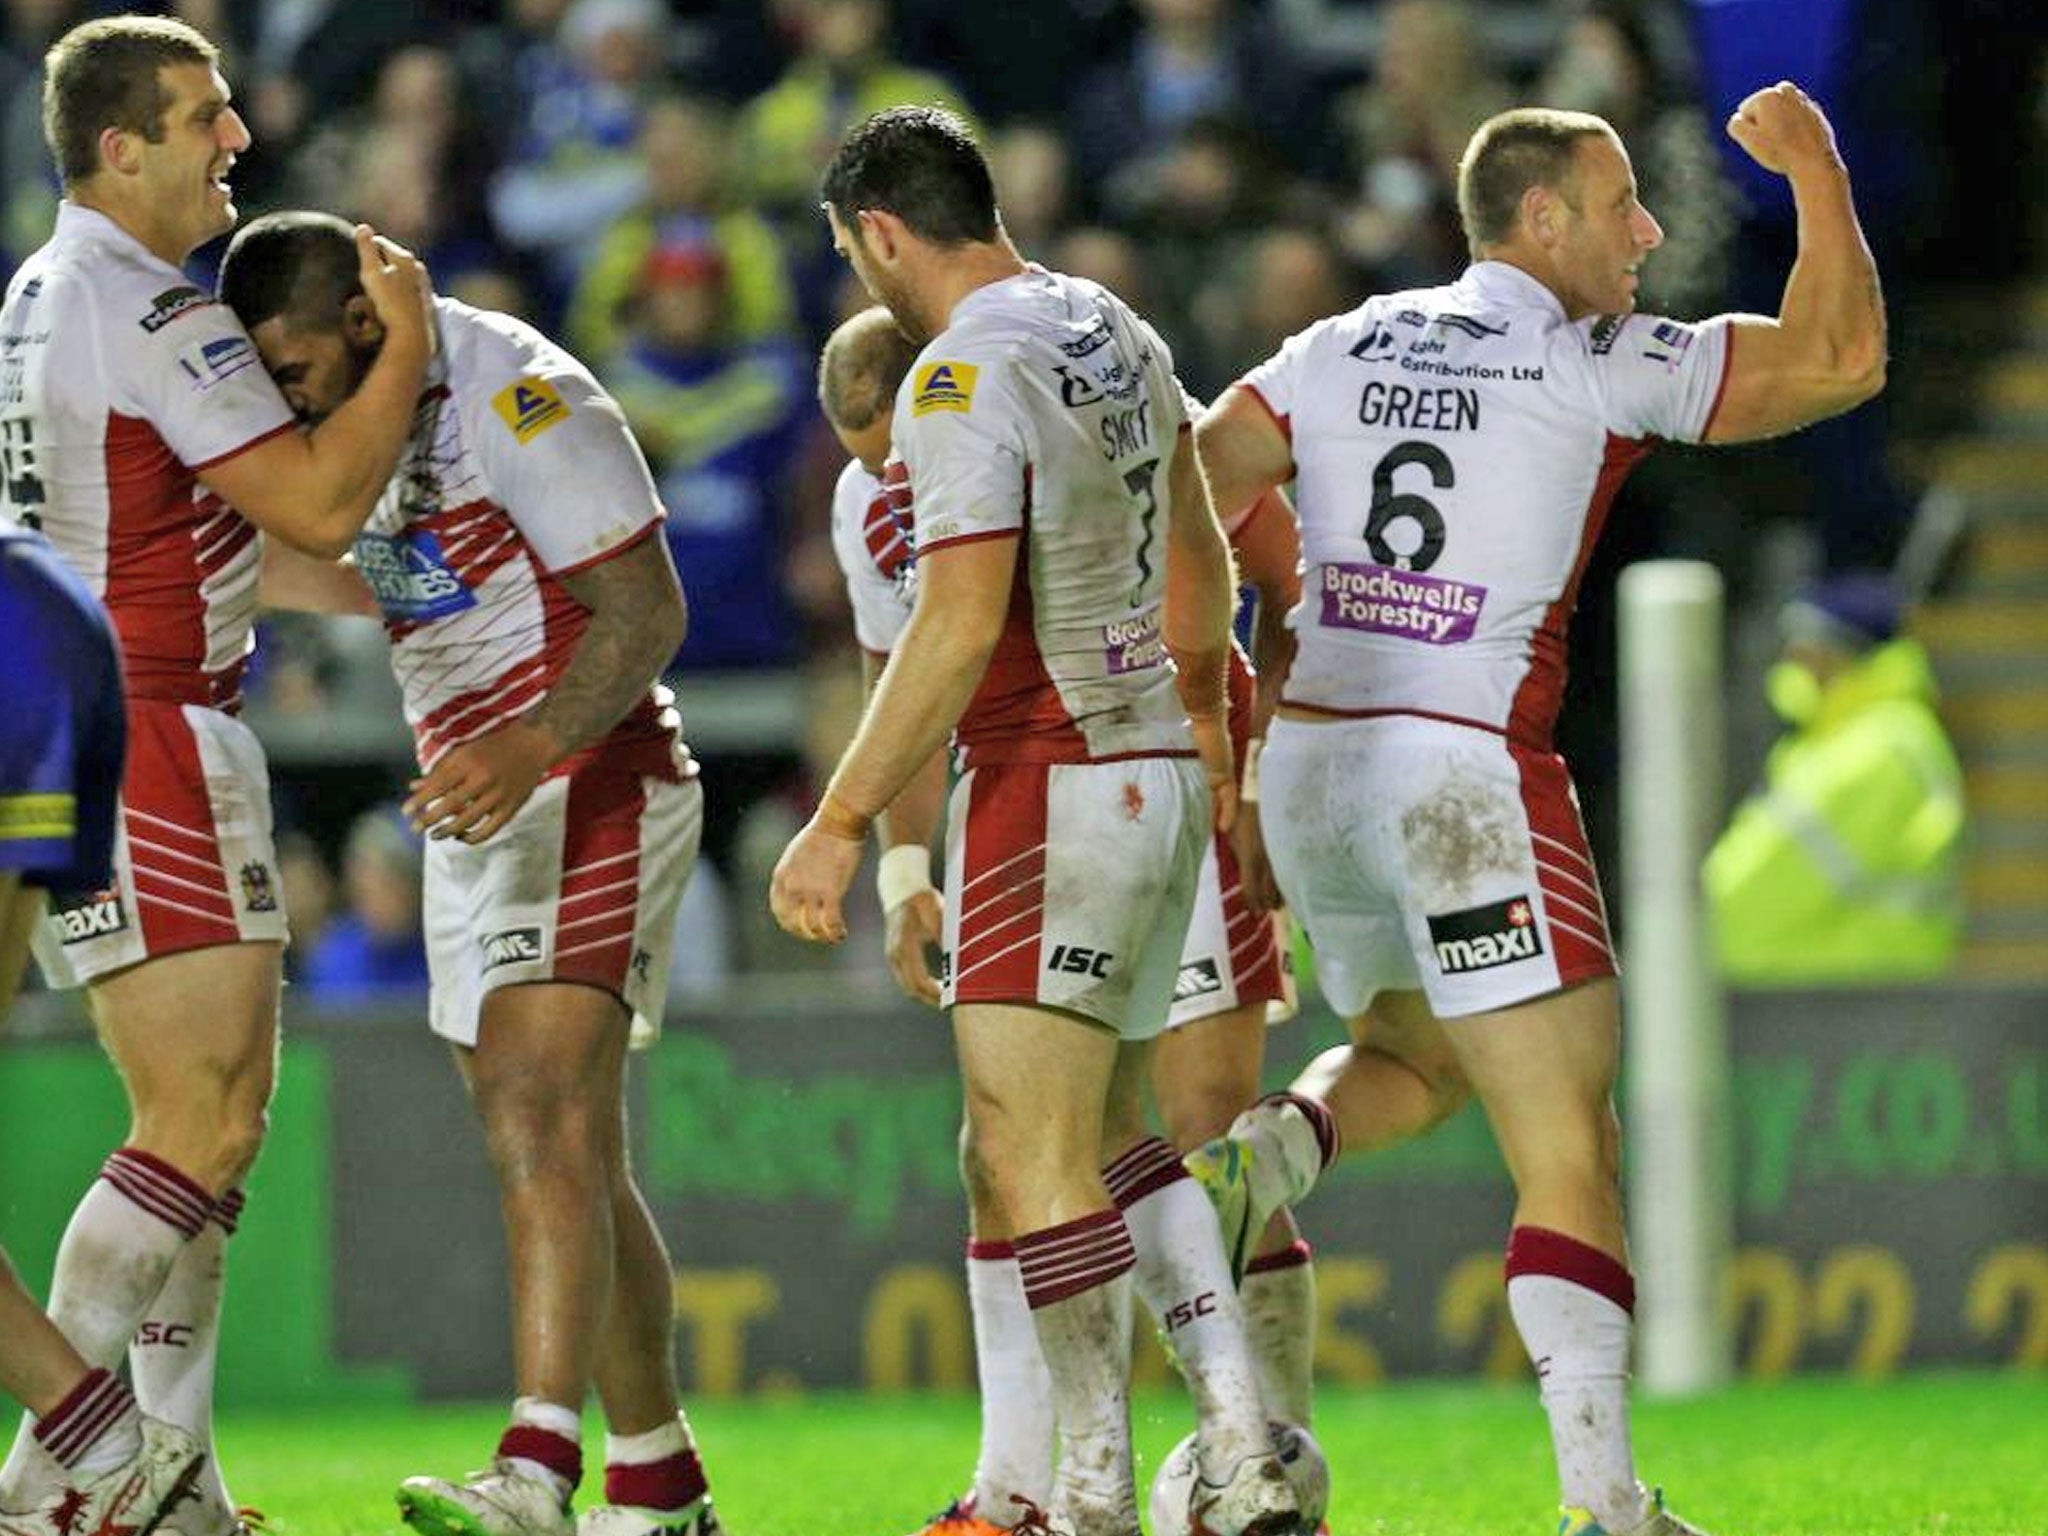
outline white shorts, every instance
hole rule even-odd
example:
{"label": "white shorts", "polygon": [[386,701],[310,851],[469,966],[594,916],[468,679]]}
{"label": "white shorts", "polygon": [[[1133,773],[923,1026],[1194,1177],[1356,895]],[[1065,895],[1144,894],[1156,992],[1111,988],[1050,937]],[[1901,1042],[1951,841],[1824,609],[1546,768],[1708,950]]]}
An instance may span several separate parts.
{"label": "white shorts", "polygon": [[1326,723],[1275,720],[1261,762],[1263,825],[1274,872],[1289,905],[1308,933],[1326,998],[1340,1015],[1354,1018],[1381,990],[1423,990],[1438,1017],[1457,1017],[1513,1005],[1616,970],[1604,908],[1567,768],[1560,757],[1519,747],[1483,729],[1405,715]]}
{"label": "white shorts", "polygon": [[1284,913],[1262,917],[1252,911],[1243,894],[1238,867],[1227,837],[1211,836],[1203,856],[1195,901],[1184,944],[1167,1027],[1172,1029],[1231,1011],[1248,1003],[1265,1003],[1268,1025],[1285,1023],[1298,1008]]}
{"label": "white shorts", "polygon": [[1098,763],[985,765],[968,770],[955,786],[950,806],[945,890],[959,895],[945,904],[942,1004],[1006,1003],[1055,1008],[1101,1022],[1129,1041],[1154,1037],[1166,1024],[1211,815],[1208,791],[1193,758],[1148,757]]}
{"label": "white shorts", "polygon": [[34,955],[50,987],[80,986],[152,957],[237,942],[284,942],[288,936],[274,849],[267,763],[257,737],[239,720],[213,708],[131,697],[127,703],[128,747],[117,820],[112,885],[97,892],[51,892],[49,914],[34,936]]}
{"label": "white shorts", "polygon": [[511,821],[482,845],[431,839],[425,847],[424,922],[431,980],[430,1021],[433,1032],[465,1046],[477,1044],[484,998],[498,987],[537,982],[584,983],[619,996],[631,1012],[632,1047],[645,1048],[659,1036],[677,907],[696,856],[702,828],[702,791],[694,777],[678,782],[597,766],[543,782]]}

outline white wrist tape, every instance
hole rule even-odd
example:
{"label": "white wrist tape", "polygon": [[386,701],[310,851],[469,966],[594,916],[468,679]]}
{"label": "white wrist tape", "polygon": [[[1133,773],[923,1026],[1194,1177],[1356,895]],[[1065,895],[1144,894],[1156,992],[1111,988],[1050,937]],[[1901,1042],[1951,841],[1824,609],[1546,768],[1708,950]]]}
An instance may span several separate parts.
{"label": "white wrist tape", "polygon": [[884,851],[880,857],[877,873],[877,892],[886,915],[920,893],[934,889],[930,874],[930,852],[924,845],[899,844]]}
{"label": "white wrist tape", "polygon": [[1264,743],[1263,738],[1253,737],[1247,742],[1238,795],[1240,803],[1257,804],[1259,796],[1258,764]]}

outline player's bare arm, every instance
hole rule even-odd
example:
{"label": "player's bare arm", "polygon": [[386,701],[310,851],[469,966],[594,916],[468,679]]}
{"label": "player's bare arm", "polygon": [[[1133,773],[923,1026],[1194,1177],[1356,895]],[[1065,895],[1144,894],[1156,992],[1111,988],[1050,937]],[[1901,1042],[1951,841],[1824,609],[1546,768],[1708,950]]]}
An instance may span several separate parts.
{"label": "player's bare arm", "polygon": [[1886,366],[1886,318],[1879,277],[1855,210],[1849,178],[1825,114],[1797,86],[1784,81],[1748,96],[1726,125],[1728,133],[1759,165],[1788,178],[1798,218],[1798,251],[1776,318],[1733,316],[1726,392],[1707,432],[1707,442],[1733,442],[1778,435],[1852,408],[1883,389]]}
{"label": "player's bare arm", "polygon": [[351,559],[333,560],[316,558],[275,539],[264,540],[258,591],[259,607],[267,611],[294,611],[381,619],[381,614],[376,598]]}
{"label": "player's bare arm", "polygon": [[1004,625],[1020,540],[1011,534],[962,542],[919,553],[919,592],[914,612],[884,671],[857,734],[835,772],[817,813],[784,851],[771,882],[771,907],[781,927],[802,939],[837,943],[845,937],[843,900],[873,820],[945,743],[980,681]]}
{"label": "player's bare arm", "polygon": [[589,623],[561,677],[535,709],[501,727],[453,747],[413,786],[403,809],[415,826],[429,836],[481,842],[493,835],[518,812],[549,769],[570,754],[601,739],[643,696],[682,642],[687,622],[684,601],[665,541],[655,527],[626,548],[561,580],[572,596],[590,612]]}
{"label": "player's bare arm", "polygon": [[242,453],[199,471],[199,479],[265,532],[315,556],[332,559],[346,553],[388,481],[408,434],[434,341],[427,270],[412,254],[358,225],[356,236],[362,288],[384,325],[385,339],[379,354],[353,395],[312,431],[280,433]]}
{"label": "player's bare arm", "polygon": [[1300,597],[1300,539],[1293,511],[1279,491],[1273,490],[1260,497],[1231,540],[1242,584],[1252,587],[1256,598],[1252,653],[1256,689],[1246,764],[1242,767],[1238,819],[1231,835],[1246,896],[1255,912],[1269,912],[1283,904],[1263,846],[1255,777],[1256,757],[1277,704],[1296,645],[1285,618]]}
{"label": "player's bare arm", "polygon": [[1176,445],[1169,476],[1170,507],[1162,633],[1174,662],[1179,693],[1214,802],[1216,829],[1227,832],[1235,818],[1237,794],[1229,730],[1227,678],[1237,592],[1229,546],[1217,518],[1195,451],[1192,432],[1183,432]]}
{"label": "player's bare arm", "polygon": [[[929,884],[930,847],[943,811],[947,785],[947,751],[942,745],[915,774],[877,819],[877,836],[884,860],[881,885],[885,922],[885,952],[897,983],[909,998],[937,1007],[941,990],[928,961],[929,948],[941,944],[943,909],[940,893]],[[864,649],[862,657],[865,687],[870,698],[879,682],[887,657]],[[904,875],[892,876],[888,860],[900,848]],[[909,882],[899,894],[893,887],[898,877]],[[915,884],[920,874],[926,883]]]}

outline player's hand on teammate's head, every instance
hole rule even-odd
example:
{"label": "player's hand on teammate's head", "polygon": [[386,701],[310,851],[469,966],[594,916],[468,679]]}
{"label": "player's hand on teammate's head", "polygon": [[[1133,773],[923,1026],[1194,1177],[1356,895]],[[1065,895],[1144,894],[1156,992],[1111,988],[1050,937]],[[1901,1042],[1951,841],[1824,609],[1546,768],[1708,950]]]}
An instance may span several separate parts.
{"label": "player's hand on teammate's head", "polygon": [[387,344],[393,335],[421,344],[429,357],[436,344],[432,305],[434,295],[426,265],[409,250],[361,223],[354,227],[361,284],[387,334]]}
{"label": "player's hand on teammate's head", "polygon": [[937,1008],[941,997],[940,986],[929,965],[928,949],[942,944],[943,908],[937,891],[925,890],[909,896],[886,914],[886,950],[891,969],[900,988],[911,999]]}
{"label": "player's hand on teammate's head", "polygon": [[1749,94],[1729,119],[1726,132],[1760,165],[1777,174],[1787,174],[1805,162],[1841,163],[1833,129],[1818,105],[1792,82],[1782,81]]}

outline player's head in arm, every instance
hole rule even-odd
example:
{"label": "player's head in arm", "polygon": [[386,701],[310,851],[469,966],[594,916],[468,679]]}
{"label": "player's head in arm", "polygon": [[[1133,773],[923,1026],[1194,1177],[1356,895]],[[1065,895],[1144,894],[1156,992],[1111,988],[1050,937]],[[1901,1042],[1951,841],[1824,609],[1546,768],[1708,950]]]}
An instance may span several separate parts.
{"label": "player's head in arm", "polygon": [[362,286],[352,225],[319,211],[269,213],[250,222],[231,241],[219,272],[219,296],[246,326],[267,368],[299,419],[312,426],[332,414],[360,385],[383,343],[384,329]]}
{"label": "player's head in arm", "polygon": [[818,373],[818,391],[821,409],[840,443],[869,473],[879,476],[889,452],[894,399],[918,352],[886,307],[876,306],[861,311],[834,329],[821,354]]}
{"label": "player's head in arm", "polygon": [[234,225],[236,214],[228,179],[237,155],[251,144],[251,135],[232,105],[215,46],[187,24],[170,18],[124,15],[88,21],[66,32],[46,54],[42,108],[44,134],[69,199],[105,213],[166,261],[179,264],[197,246]]}
{"label": "player's head in arm", "polygon": [[1595,314],[1625,314],[1634,309],[1640,262],[1664,239],[1661,226],[1639,200],[1630,157],[1612,127],[1603,119],[1585,112],[1523,107],[1495,115],[1474,133],[1459,164],[1459,207],[1473,260],[1506,260],[1550,287],[1572,320]]}
{"label": "player's head in arm", "polygon": [[957,115],[937,107],[909,106],[879,111],[854,128],[842,142],[823,178],[822,198],[836,249],[846,258],[871,296],[889,309],[908,338],[920,347],[945,328],[953,302],[999,267],[1015,268],[1020,261],[1001,226],[989,164],[968,128]]}

